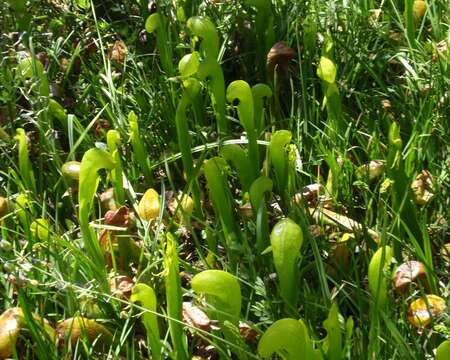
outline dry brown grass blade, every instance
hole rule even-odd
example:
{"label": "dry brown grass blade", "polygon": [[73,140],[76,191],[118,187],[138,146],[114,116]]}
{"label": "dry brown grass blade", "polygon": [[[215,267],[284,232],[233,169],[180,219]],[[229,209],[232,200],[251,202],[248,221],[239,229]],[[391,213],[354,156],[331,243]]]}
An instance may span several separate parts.
{"label": "dry brown grass blade", "polygon": [[[323,222],[327,223],[331,225],[336,225],[346,230],[346,231],[358,233],[364,231],[363,225],[356,221],[348,217],[334,212],[324,208],[310,208],[309,210],[316,222]],[[367,231],[371,238],[377,243],[379,243],[380,239],[379,233],[371,229],[367,228]]]}

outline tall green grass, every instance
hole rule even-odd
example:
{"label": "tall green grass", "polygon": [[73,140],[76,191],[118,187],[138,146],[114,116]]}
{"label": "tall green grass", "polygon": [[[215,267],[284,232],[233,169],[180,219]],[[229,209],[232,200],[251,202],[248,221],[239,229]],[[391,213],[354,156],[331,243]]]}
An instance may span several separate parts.
{"label": "tall green grass", "polygon": [[[247,1],[243,2],[159,1],[100,1],[40,2],[7,2],[0,4],[0,153],[0,219],[1,311],[17,306],[23,309],[18,344],[0,337],[0,357],[42,359],[72,357],[186,359],[195,356],[244,359],[277,357],[296,360],[301,352],[305,359],[425,359],[444,359],[448,353],[448,308],[432,319],[430,326],[417,330],[408,319],[408,304],[426,294],[436,294],[448,302],[448,258],[441,248],[448,242],[449,184],[448,158],[450,135],[446,120],[448,115],[449,52],[444,49],[448,43],[449,5],[446,0],[425,1],[425,13],[418,13],[418,1]],[[92,339],[87,328],[72,344],[42,334],[69,318],[82,316],[95,332]],[[426,275],[403,292],[395,291],[391,278],[398,265],[408,260],[422,261]],[[427,169],[432,175],[431,199],[417,202],[416,177]],[[203,327],[189,321],[182,309],[186,300],[213,321]],[[267,53],[279,40],[291,49],[289,58],[279,57],[268,67]],[[159,213],[149,218],[138,211],[150,187]],[[80,160],[79,174],[67,175],[63,163]],[[128,289],[119,289],[110,282],[119,275],[131,280]],[[122,57],[111,56],[117,40],[122,40],[127,49]],[[94,344],[102,339],[107,330],[113,339],[103,350]],[[371,174],[372,161],[383,166]],[[246,333],[242,321],[252,330]]]}

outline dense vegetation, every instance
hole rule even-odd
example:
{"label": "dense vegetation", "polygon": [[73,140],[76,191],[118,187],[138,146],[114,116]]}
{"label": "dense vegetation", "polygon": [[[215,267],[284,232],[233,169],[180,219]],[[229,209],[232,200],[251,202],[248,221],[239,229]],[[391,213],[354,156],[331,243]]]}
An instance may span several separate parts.
{"label": "dense vegetation", "polygon": [[450,4],[445,0],[251,0],[235,1],[159,0],[9,0],[0,2],[0,268],[0,358],[41,359],[255,359],[262,358],[305,359],[450,359],[449,283],[450,251],[450,134],[448,89],[450,82],[449,24]]}

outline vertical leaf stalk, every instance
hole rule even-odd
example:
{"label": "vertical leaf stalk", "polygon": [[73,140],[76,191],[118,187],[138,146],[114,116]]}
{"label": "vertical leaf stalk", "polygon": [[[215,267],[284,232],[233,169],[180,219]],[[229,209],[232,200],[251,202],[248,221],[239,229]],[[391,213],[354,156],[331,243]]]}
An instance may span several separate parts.
{"label": "vertical leaf stalk", "polygon": [[174,352],[175,359],[187,360],[188,356],[184,332],[182,326],[182,299],[181,284],[179,272],[178,257],[177,244],[173,235],[167,232],[166,239],[166,247],[164,257],[165,281],[166,291],[167,313],[169,317],[169,329],[172,341]]}

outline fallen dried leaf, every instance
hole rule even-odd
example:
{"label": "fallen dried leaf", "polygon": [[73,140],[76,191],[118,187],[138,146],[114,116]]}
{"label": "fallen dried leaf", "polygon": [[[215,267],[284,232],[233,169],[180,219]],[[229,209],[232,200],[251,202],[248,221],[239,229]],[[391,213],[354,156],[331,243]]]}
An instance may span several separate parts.
{"label": "fallen dried leaf", "polygon": [[239,323],[239,331],[242,338],[248,343],[255,343],[257,338],[258,334],[255,330],[246,323],[241,321]]}
{"label": "fallen dried leaf", "polygon": [[105,216],[104,221],[106,225],[122,227],[128,227],[129,223],[129,208],[126,206],[121,206],[119,209],[115,210],[110,210],[106,212]]}
{"label": "fallen dried leaf", "polygon": [[[341,215],[324,208],[310,208],[309,210],[312,217],[318,222],[324,222],[332,225],[336,225],[348,231],[353,232],[360,232],[364,230],[364,228],[361,224],[354,220],[343,215]],[[380,239],[379,233],[369,228],[366,228],[367,232],[372,239],[377,243],[379,243]]]}
{"label": "fallen dried leaf", "polygon": [[9,204],[8,199],[0,196],[0,218],[1,218],[8,214]]}
{"label": "fallen dried leaf", "polygon": [[133,280],[129,277],[124,275],[116,275],[110,274],[109,283],[110,291],[113,296],[118,296],[116,297],[128,299],[131,295],[132,289],[134,285],[134,284]]}
{"label": "fallen dried leaf", "polygon": [[354,234],[350,233],[345,233],[340,237],[339,237],[333,245],[331,251],[331,257],[332,261],[337,265],[338,270],[346,270],[350,264],[351,252],[348,246],[348,241],[355,238]]}
{"label": "fallen dried leaf", "polygon": [[302,198],[308,205],[309,206],[315,206],[320,197],[324,192],[324,186],[318,183],[314,183],[308,185],[304,187],[301,193],[299,193],[295,194],[294,199],[296,203],[300,205]]}
{"label": "fallen dried leaf", "polygon": [[411,188],[415,195],[415,200],[418,205],[424,205],[428,203],[434,196],[434,186],[433,177],[431,173],[427,170],[423,170],[416,178],[412,183]]}
{"label": "fallen dried leaf", "polygon": [[206,331],[211,331],[211,321],[209,318],[201,309],[189,302],[183,302],[182,309],[183,321],[192,327]]}
{"label": "fallen dried leaf", "polygon": [[128,55],[128,50],[125,44],[122,40],[117,40],[114,44],[112,48],[110,50],[109,56],[111,60],[117,61],[119,63],[123,64],[126,58],[127,53]]}
{"label": "fallen dried leaf", "polygon": [[[8,309],[0,315],[0,359],[5,359],[11,357],[13,354],[13,349],[16,345],[17,340],[23,328],[26,328],[27,324],[24,317],[23,310],[18,307],[14,307]],[[55,330],[49,325],[48,321],[33,313],[32,315],[35,321],[42,325],[43,329],[51,339],[56,339],[55,334]]]}
{"label": "fallen dried leaf", "polygon": [[408,261],[400,265],[397,269],[394,276],[393,280],[394,288],[397,290],[404,290],[413,282],[419,279],[425,279],[426,277],[424,264],[418,261]]}
{"label": "fallen dried leaf", "polygon": [[75,346],[78,341],[85,338],[90,342],[94,342],[96,339],[95,346],[97,348],[106,347],[110,345],[112,341],[112,335],[108,329],[94,320],[93,320],[78,316],[79,317],[70,318],[58,323],[57,328],[56,328],[60,346],[64,346],[65,341],[70,340],[70,346]]}

